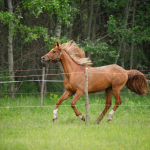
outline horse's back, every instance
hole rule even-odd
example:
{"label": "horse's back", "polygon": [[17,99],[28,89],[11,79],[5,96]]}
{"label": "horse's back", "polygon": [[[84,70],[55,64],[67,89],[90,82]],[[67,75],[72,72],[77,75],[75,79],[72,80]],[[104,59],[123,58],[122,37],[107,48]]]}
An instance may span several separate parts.
{"label": "horse's back", "polygon": [[125,84],[127,81],[128,77],[126,71],[121,67],[115,64],[111,65],[110,65],[99,67],[89,67],[89,92],[96,92],[104,90],[112,86],[112,87],[114,86],[118,87],[119,86],[122,88]]}

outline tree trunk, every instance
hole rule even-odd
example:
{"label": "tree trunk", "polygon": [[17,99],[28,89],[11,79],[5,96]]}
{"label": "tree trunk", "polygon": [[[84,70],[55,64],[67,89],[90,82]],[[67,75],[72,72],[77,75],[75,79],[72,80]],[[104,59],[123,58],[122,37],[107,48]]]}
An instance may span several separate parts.
{"label": "tree trunk", "polygon": [[69,39],[72,39],[72,35],[73,29],[74,20],[73,18],[72,25],[69,30]]}
{"label": "tree trunk", "polygon": [[119,46],[119,47],[116,59],[115,58],[115,63],[116,65],[120,54],[120,53],[123,41],[124,40],[121,40],[120,36],[118,36]]}
{"label": "tree trunk", "polygon": [[62,23],[62,19],[60,19],[59,22],[57,22],[55,29],[55,33],[54,34],[58,40],[59,41],[60,40],[61,32]]}
{"label": "tree trunk", "polygon": [[[133,67],[133,53],[134,43],[133,39],[134,35],[134,31],[132,31],[132,38],[131,47],[131,51],[130,64],[130,71]],[[134,1],[133,13],[132,20],[132,29],[134,27],[135,13],[135,11],[136,1]]]}
{"label": "tree trunk", "polygon": [[[1,41],[0,50],[0,66],[3,66],[3,61],[4,63],[3,56],[3,43]],[[0,21],[0,35],[4,34],[3,33],[3,25]],[[1,6],[0,10],[3,11],[4,3],[4,1],[2,0],[1,2]],[[2,40],[1,38],[0,40]]]}
{"label": "tree trunk", "polygon": [[91,30],[92,18],[93,14],[93,10],[94,0],[91,0],[91,5],[90,9],[91,7],[90,12],[89,20],[88,27],[88,36],[87,34],[88,40],[90,40]]}
{"label": "tree trunk", "polygon": [[[49,67],[49,63],[46,64],[45,76],[45,80],[46,80],[47,80],[47,76]],[[47,82],[45,81],[44,88],[44,97],[46,95],[47,91]]]}
{"label": "tree trunk", "polygon": [[[56,25],[54,36],[56,36],[56,37],[59,43],[61,35],[61,34],[62,20],[60,19],[58,23]],[[60,62],[58,62],[58,66],[62,73],[63,72],[64,73],[63,67],[62,66]],[[62,79],[64,80],[65,76],[65,74],[61,74]],[[63,87],[63,93],[65,91],[65,87]]]}
{"label": "tree trunk", "polygon": [[[88,27],[87,36],[87,40],[90,40],[91,38],[91,28],[92,22],[93,10],[94,0],[91,0],[91,4],[90,9],[91,7],[90,12],[89,18]],[[87,54],[90,59],[91,56],[91,52],[89,51],[87,51]]]}
{"label": "tree trunk", "polygon": [[124,40],[123,45],[123,49],[121,57],[121,64],[122,68],[125,68],[124,64],[125,62],[125,58],[126,46],[126,42]]}
{"label": "tree trunk", "polygon": [[[129,0],[126,4],[125,11],[125,20],[124,29],[127,29],[127,25],[128,21],[129,13],[131,2],[129,4]],[[125,67],[124,65],[125,61],[124,63],[125,59],[126,47],[126,43],[127,42],[123,41],[123,49],[121,57],[121,65],[124,69]]]}
{"label": "tree trunk", "polygon": [[[95,32],[96,20],[98,14],[98,10],[101,8],[98,6],[96,8],[96,12],[95,12],[93,24],[92,35],[92,42],[94,40],[95,36]],[[100,2],[100,1],[101,0],[97,1]]]}
{"label": "tree trunk", "polygon": [[[1,67],[3,67],[3,44],[1,42],[0,49],[0,66],[1,66],[0,69],[3,69]],[[0,33],[2,36],[2,33],[3,29],[2,31],[3,26],[1,22],[0,23]],[[4,4],[3,0],[1,2],[1,6],[0,10],[3,11]],[[0,92],[1,94],[2,87],[0,83]],[[0,78],[1,76],[1,71],[0,73]],[[0,80],[1,82],[1,77]],[[0,40],[2,40],[1,38]]]}
{"label": "tree trunk", "polygon": [[[12,32],[13,28],[12,30],[13,26],[12,19],[10,19],[9,26],[9,30],[8,45],[8,65],[9,75],[9,79],[10,81],[14,81],[14,72],[13,67],[14,67],[13,52],[13,44],[12,46],[13,40],[13,36]],[[7,0],[8,4],[8,9],[9,13],[13,13],[13,11],[12,0]],[[11,97],[14,98],[14,93],[13,95],[14,91],[14,84],[12,83],[10,87],[10,92],[12,93]]]}

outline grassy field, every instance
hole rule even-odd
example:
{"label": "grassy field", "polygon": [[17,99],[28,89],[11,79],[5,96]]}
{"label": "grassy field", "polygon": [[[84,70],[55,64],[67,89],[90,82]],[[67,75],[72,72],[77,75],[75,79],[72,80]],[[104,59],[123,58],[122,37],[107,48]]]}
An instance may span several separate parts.
{"label": "grassy field", "polygon": [[[71,107],[66,105],[70,105],[71,99],[66,101],[61,104],[67,106],[60,106],[58,112],[58,119],[56,123],[52,123],[52,118],[54,106],[59,95],[49,95],[44,98],[43,107],[25,107],[28,106],[40,106],[40,96],[25,96],[21,95],[12,100],[7,96],[0,97],[0,150],[146,150],[150,149],[150,93],[143,97],[130,93],[126,93],[121,95],[123,103],[114,114],[113,121],[109,123],[107,122],[108,112],[102,121],[98,124],[94,124],[95,121],[100,114],[104,108],[105,100],[104,95],[96,94],[90,95],[89,118],[89,124],[88,126],[75,115]],[[77,103],[77,107],[82,113],[85,117],[85,97],[83,96]],[[113,97],[113,104],[115,102]]]}

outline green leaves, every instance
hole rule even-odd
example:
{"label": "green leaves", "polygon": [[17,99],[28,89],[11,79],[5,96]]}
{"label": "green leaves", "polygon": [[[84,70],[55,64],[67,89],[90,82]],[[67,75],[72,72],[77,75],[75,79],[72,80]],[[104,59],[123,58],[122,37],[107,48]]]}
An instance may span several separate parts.
{"label": "green leaves", "polygon": [[105,53],[108,49],[108,47],[107,43],[104,43],[99,40],[101,39],[97,39],[95,42],[86,40],[82,42],[85,44],[84,49],[86,51],[90,51],[92,55],[93,54],[100,54],[104,53],[105,50]]}
{"label": "green leaves", "polygon": [[49,41],[50,37],[49,39],[48,30],[48,29],[43,27],[37,26],[35,26],[32,28],[25,26],[24,27],[21,23],[20,28],[20,30],[22,34],[22,37],[26,37],[25,40],[25,42],[30,42],[32,40],[36,40],[42,36],[44,37],[44,41]]}
{"label": "green leaves", "polygon": [[9,29],[10,29],[12,34],[15,35],[16,35],[16,34],[20,21],[15,15],[14,13],[11,13],[7,11],[5,12],[1,11],[0,14],[0,20],[4,25],[9,24],[10,24]]}
{"label": "green leaves", "polygon": [[6,12],[1,11],[0,14],[0,19],[1,21],[4,25],[9,23],[10,22],[14,22],[12,23],[16,24],[16,27],[18,25],[19,21],[16,17],[15,14],[11,13],[10,14],[7,10]]}
{"label": "green leaves", "polygon": [[131,28],[126,29],[125,30],[124,25],[119,24],[117,20],[113,18],[115,17],[112,15],[110,15],[109,20],[107,23],[108,23],[108,32],[110,32],[114,33],[110,36],[117,37],[115,36],[120,35],[124,41],[126,41],[131,40],[131,36],[133,29]]}
{"label": "green leaves", "polygon": [[[113,37],[115,37],[119,35],[123,40],[129,43],[130,43],[131,39],[131,37],[134,42],[150,41],[150,6],[147,0],[145,0],[143,4],[142,2],[141,5],[137,5],[136,8],[135,14],[134,27],[133,25],[132,18],[130,18],[130,16],[132,17],[132,10],[133,8],[131,6],[131,11],[130,9],[129,14],[130,12],[128,20],[127,28],[124,27],[125,23],[124,24],[125,20],[121,15],[120,17],[116,15],[111,15],[109,16],[108,27],[108,32],[110,32],[114,33],[110,35]],[[105,4],[110,7],[112,8],[114,7],[113,5],[123,6],[120,4],[122,3],[118,3],[118,0],[114,0],[114,2],[108,2],[108,0],[105,0]],[[123,3],[122,4],[126,1],[121,0],[123,1],[119,1]],[[134,31],[134,37],[132,34]],[[143,9],[144,8],[146,9]]]}
{"label": "green leaves", "polygon": [[33,26],[35,27],[31,28],[25,25],[21,24],[20,23],[20,18],[22,18],[22,16],[16,17],[14,13],[10,13],[6,11],[7,12],[0,12],[0,18],[1,22],[5,25],[10,23],[11,22],[12,22],[10,28],[12,32],[13,35],[15,35],[17,31],[20,31],[22,35],[21,36],[25,38],[25,42],[31,42],[31,40],[36,40],[42,36],[44,37],[44,41],[48,41],[49,40],[48,29],[43,27],[37,26]]}
{"label": "green leaves", "polygon": [[83,46],[84,44],[83,49],[88,53],[90,52],[92,60],[96,66],[102,65],[104,62],[105,66],[107,63],[109,64],[110,62],[105,62],[107,61],[103,58],[106,58],[106,56],[110,58],[116,57],[116,52],[114,50],[110,50],[108,44],[106,42],[102,42],[101,39],[97,39],[95,42],[87,40],[83,41]]}
{"label": "green leaves", "polygon": [[[42,12],[43,14],[43,10],[46,10],[50,15],[51,18],[53,15],[57,15],[57,20],[58,22],[61,18],[67,26],[71,26],[72,19],[75,17],[75,13],[74,12],[78,9],[70,5],[70,4],[74,3],[67,0],[27,0],[23,0],[22,3],[24,8],[30,10],[30,13],[34,15],[37,19]],[[29,42],[29,44],[32,40],[36,40],[39,38],[43,36],[44,37],[44,41],[47,42],[48,45],[50,45],[50,36],[48,32],[48,28],[46,28],[39,26],[29,27],[20,23],[20,19],[23,18],[22,13],[21,15],[21,10],[19,6],[16,7],[17,13],[9,13],[8,11],[2,12],[0,12],[0,21],[5,25],[10,23],[11,21],[12,23],[10,28],[12,31],[13,37],[18,31],[21,32],[21,36],[24,38],[25,42]]]}
{"label": "green leaves", "polygon": [[77,8],[74,7],[69,4],[74,3],[67,0],[46,0],[48,1],[42,0],[31,0],[33,1],[28,0],[24,0],[23,3],[25,9],[29,9],[30,11],[30,13],[34,14],[34,15],[37,19],[42,12],[43,14],[43,9],[44,9],[53,16],[54,14],[57,15],[57,20],[58,22],[61,18],[68,26],[71,26],[71,23],[74,16],[75,18],[75,13],[73,13],[77,11]]}
{"label": "green leaves", "polygon": [[31,0],[33,1],[28,0],[24,0],[23,3],[25,9],[29,9],[30,11],[30,13],[34,14],[36,17],[37,19],[40,14],[40,13],[44,12],[43,11],[44,6],[45,8],[46,2],[45,0]]}

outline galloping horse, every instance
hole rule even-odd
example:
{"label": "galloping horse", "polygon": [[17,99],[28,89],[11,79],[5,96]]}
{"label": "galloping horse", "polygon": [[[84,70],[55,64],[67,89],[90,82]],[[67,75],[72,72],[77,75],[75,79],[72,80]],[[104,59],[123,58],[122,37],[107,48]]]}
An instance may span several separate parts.
{"label": "galloping horse", "polygon": [[114,113],[118,106],[122,103],[120,95],[120,91],[125,85],[132,91],[138,94],[142,95],[146,94],[149,90],[149,88],[145,77],[142,73],[137,70],[130,70],[128,71],[119,66],[115,64],[106,66],[98,67],[93,67],[87,66],[92,63],[91,62],[88,58],[85,58],[85,53],[82,48],[79,48],[75,42],[71,40],[67,43],[65,43],[61,45],[57,42],[57,44],[54,43],[54,48],[41,58],[41,62],[44,63],[55,62],[60,61],[63,67],[65,74],[64,85],[66,90],[63,95],[59,98],[56,104],[55,108],[53,112],[53,121],[54,123],[57,119],[57,113],[59,105],[65,100],[73,95],[74,95],[73,99],[71,102],[71,106],[73,109],[75,113],[80,119],[85,121],[85,117],[76,109],[75,104],[85,92],[85,68],[88,67],[88,92],[91,93],[99,92],[105,90],[105,95],[106,103],[105,107],[103,111],[100,115],[97,120],[98,124],[103,118],[108,110],[111,106],[112,102],[112,94],[114,94],[115,100],[115,105],[109,114],[108,121],[111,121]]}

